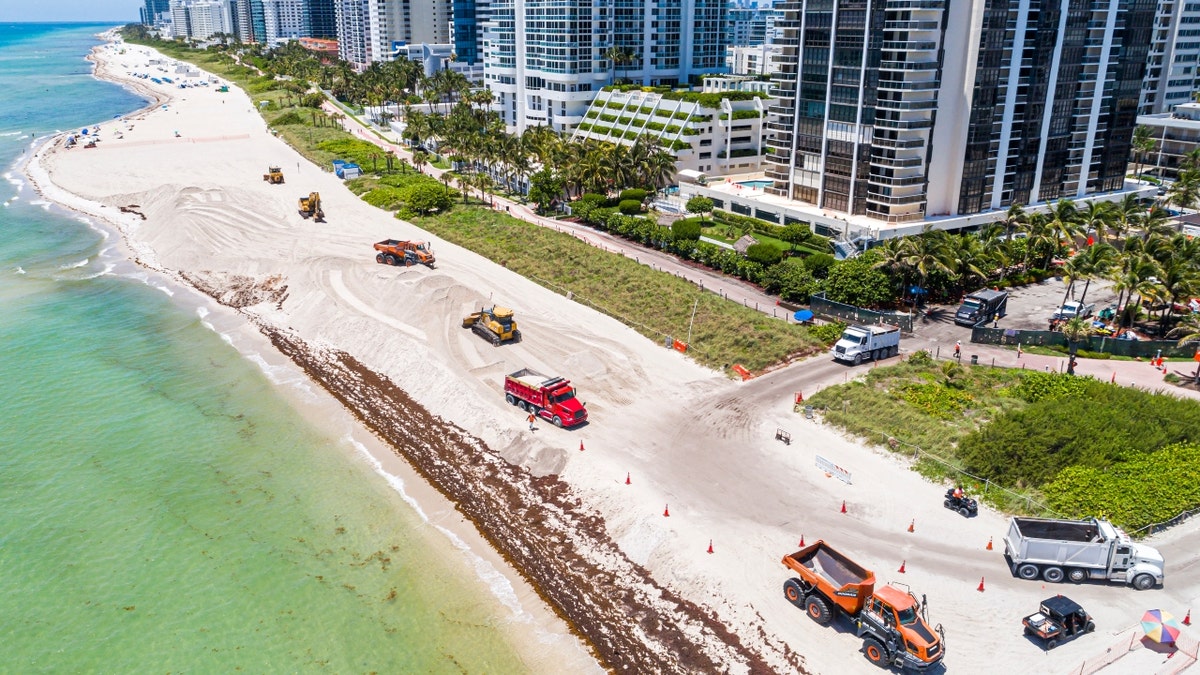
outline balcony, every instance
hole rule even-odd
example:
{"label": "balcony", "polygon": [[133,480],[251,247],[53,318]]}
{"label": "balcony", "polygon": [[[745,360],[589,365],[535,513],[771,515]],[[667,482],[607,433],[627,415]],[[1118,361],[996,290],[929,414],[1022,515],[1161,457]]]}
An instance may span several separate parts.
{"label": "balcony", "polygon": [[940,30],[940,22],[936,21],[904,20],[896,21],[885,21],[883,26],[884,30],[905,31]]}
{"label": "balcony", "polygon": [[925,119],[911,120],[890,120],[877,118],[874,122],[874,126],[878,128],[899,129],[927,129],[932,127],[932,120]]}
{"label": "balcony", "polygon": [[903,101],[885,100],[878,100],[876,106],[879,109],[893,110],[897,111],[916,110],[932,110],[937,108],[937,102],[934,98],[930,100]]}
{"label": "balcony", "polygon": [[925,140],[920,138],[912,139],[889,139],[876,137],[871,139],[871,144],[876,147],[901,149],[916,148],[920,148],[925,146]]}
{"label": "balcony", "polygon": [[905,81],[881,80],[878,84],[878,89],[882,90],[899,91],[927,91],[939,89],[940,84],[937,80],[919,81]]}

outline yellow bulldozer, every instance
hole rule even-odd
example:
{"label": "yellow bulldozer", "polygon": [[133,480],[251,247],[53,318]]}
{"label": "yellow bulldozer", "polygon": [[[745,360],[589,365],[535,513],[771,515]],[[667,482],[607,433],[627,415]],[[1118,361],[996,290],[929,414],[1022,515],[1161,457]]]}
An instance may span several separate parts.
{"label": "yellow bulldozer", "polygon": [[484,308],[465,317],[462,323],[463,328],[470,328],[477,334],[491,342],[494,346],[498,346],[504,342],[521,342],[521,334],[513,317],[514,313],[512,309],[496,306],[489,308]]}
{"label": "yellow bulldozer", "polygon": [[263,180],[271,184],[284,184],[284,177],[280,167],[269,167],[268,172],[269,173],[263,174]]}
{"label": "yellow bulldozer", "polygon": [[309,196],[299,198],[299,212],[302,217],[306,219],[312,217],[317,222],[324,222],[324,213],[321,206],[321,199],[318,192],[311,192]]}

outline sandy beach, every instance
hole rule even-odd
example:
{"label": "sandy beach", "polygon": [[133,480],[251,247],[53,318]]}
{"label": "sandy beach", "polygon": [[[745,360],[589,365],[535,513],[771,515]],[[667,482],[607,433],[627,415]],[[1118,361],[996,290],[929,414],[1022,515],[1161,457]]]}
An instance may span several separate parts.
{"label": "sandy beach", "polygon": [[[614,321],[360,201],[323,167],[315,167],[270,132],[243,91],[217,92],[215,86],[180,89],[135,78],[156,55],[144,47],[109,44],[96,48],[97,76],[133,87],[156,103],[121,119],[100,121],[96,148],[65,148],[65,133],[44,144],[25,170],[46,198],[110,224],[134,261],[156,275],[205,294],[197,298],[242,352],[255,352],[326,393],[301,405],[353,430],[384,469],[401,477],[430,519],[432,539],[445,527],[509,581],[523,618],[510,626],[537,672],[598,672],[603,664],[619,672],[873,672],[852,632],[816,625],[783,598],[781,557],[805,540],[826,539],[889,582],[903,583],[928,600],[930,622],[945,626],[947,670],[1073,673],[1123,639],[1145,609],[1200,610],[1200,522],[1192,521],[1151,539],[1167,559],[1166,587],[1144,592],[1100,583],[1053,588],[1012,578],[1002,557],[1007,518],[987,509],[970,521],[941,508],[943,489],[907,469],[905,461],[792,412],[793,396],[809,364],[799,363],[744,383],[730,381]],[[589,408],[589,424],[571,431],[542,423],[531,433],[520,411],[504,403],[503,375],[524,367],[569,378]],[[1095,616],[1098,634],[1044,653],[1022,636],[1019,620],[1056,592],[1067,592]],[[515,308],[524,341],[495,348],[459,326],[463,315],[493,302]],[[371,244],[385,238],[432,240],[437,268],[378,266]],[[1193,662],[1139,649],[1101,672],[1183,672]],[[301,219],[295,200],[319,190],[328,222]],[[828,476],[815,466],[819,455],[850,471],[849,484]],[[287,183],[271,186],[260,179],[269,165],[282,166]],[[774,440],[777,427],[791,432],[790,445]]]}

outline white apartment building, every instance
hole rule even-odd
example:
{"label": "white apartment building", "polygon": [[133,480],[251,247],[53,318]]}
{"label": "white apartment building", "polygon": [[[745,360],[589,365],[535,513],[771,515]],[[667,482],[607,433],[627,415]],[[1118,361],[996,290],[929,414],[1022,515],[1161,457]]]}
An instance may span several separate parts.
{"label": "white apartment building", "polygon": [[[492,0],[484,27],[485,84],[495,93],[497,107],[509,131],[521,131],[530,126],[547,125],[561,131],[575,129],[596,92],[617,78],[645,85],[679,84],[701,74],[724,72],[725,48],[727,41],[724,18],[727,8],[724,0],[680,0],[674,3],[652,0]],[[616,62],[608,56],[614,47],[624,55]]]}
{"label": "white apartment building", "polygon": [[452,5],[451,0],[336,0],[335,9],[340,58],[354,64],[360,71],[373,62],[393,60],[402,47],[421,44],[438,45],[451,43]]}
{"label": "white apartment building", "polygon": [[1141,92],[1139,111],[1143,115],[1169,112],[1176,105],[1190,102],[1200,80],[1200,61],[1200,2],[1181,0],[1160,0],[1157,5],[1148,59],[1146,75]]}
{"label": "white apartment building", "polygon": [[769,75],[775,72],[774,59],[782,53],[782,46],[765,43],[757,46],[728,46],[726,64],[730,75],[739,76],[746,76]]}
{"label": "white apartment building", "polygon": [[218,0],[172,0],[169,9],[172,22],[172,35],[198,41],[205,41],[216,33],[234,34],[235,30],[229,3]]}
{"label": "white apartment building", "polygon": [[263,18],[267,45],[272,47],[304,37],[309,37],[311,33],[308,4],[306,0],[261,0],[263,11]]}

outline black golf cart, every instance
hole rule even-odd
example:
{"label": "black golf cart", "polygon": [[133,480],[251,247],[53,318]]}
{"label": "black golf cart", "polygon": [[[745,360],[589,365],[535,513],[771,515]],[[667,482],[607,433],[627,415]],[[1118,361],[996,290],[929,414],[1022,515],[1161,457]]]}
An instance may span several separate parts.
{"label": "black golf cart", "polygon": [[1026,635],[1040,639],[1045,650],[1053,649],[1062,642],[1081,634],[1094,632],[1096,626],[1086,611],[1075,602],[1064,596],[1060,595],[1042,601],[1039,611],[1023,619],[1024,631]]}

